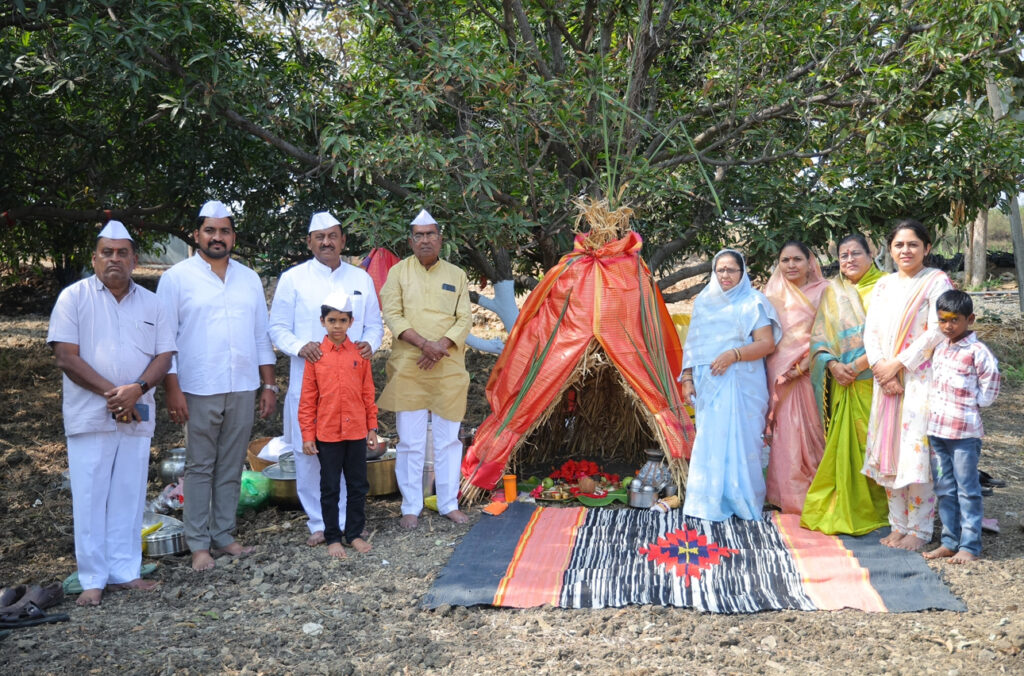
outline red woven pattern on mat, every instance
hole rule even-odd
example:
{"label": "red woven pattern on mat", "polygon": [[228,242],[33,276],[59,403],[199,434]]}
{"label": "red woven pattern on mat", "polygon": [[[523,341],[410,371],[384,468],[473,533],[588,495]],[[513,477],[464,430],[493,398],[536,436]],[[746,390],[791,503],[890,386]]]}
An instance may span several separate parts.
{"label": "red woven pattern on mat", "polygon": [[526,608],[549,604],[558,606],[564,573],[570,561],[576,533],[586,516],[586,508],[538,508],[524,531],[504,577],[499,584],[494,600],[494,606]]}

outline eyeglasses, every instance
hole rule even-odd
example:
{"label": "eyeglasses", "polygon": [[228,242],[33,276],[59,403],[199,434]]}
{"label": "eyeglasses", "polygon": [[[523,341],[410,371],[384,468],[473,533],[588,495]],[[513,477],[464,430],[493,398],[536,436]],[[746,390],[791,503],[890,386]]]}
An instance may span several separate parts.
{"label": "eyeglasses", "polygon": [[414,242],[431,241],[437,239],[441,235],[435,231],[426,232],[412,233],[411,238]]}
{"label": "eyeglasses", "polygon": [[741,270],[738,268],[722,268],[714,270],[716,275],[733,275],[740,274]]}
{"label": "eyeglasses", "polygon": [[852,260],[855,258],[866,256],[865,252],[858,250],[842,254],[838,257],[840,261],[847,261]]}

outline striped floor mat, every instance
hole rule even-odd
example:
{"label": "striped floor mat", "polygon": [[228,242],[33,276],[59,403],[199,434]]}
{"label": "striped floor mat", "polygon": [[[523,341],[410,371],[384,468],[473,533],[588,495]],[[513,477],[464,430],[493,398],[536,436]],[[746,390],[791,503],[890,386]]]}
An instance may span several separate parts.
{"label": "striped floor mat", "polygon": [[825,610],[852,608],[874,612],[903,612],[930,609],[966,610],[964,604],[954,596],[917,554],[888,548],[878,543],[884,531],[861,537],[829,536],[799,528],[799,517],[775,514],[760,523],[738,520],[717,523],[684,517],[680,509],[664,514],[641,509],[542,508],[518,502],[498,517],[484,516],[464,538],[422,602],[425,607],[487,605],[523,608],[548,604],[566,608],[598,608],[642,604],[688,607],[714,613],[744,613],[778,609]]}

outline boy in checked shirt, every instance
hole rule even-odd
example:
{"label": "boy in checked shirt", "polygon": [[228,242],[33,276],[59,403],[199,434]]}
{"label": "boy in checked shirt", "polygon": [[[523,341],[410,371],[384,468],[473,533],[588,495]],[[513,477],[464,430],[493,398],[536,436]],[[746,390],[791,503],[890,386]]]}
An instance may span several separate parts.
{"label": "boy in checked shirt", "polygon": [[928,559],[947,558],[949,563],[960,564],[980,559],[983,508],[978,466],[983,430],[980,408],[990,406],[998,395],[1000,382],[997,359],[970,329],[975,319],[972,300],[966,292],[951,289],[942,294],[936,302],[939,330],[944,337],[935,349],[932,359],[932,387],[929,398],[929,417],[928,434],[932,452],[934,484],[942,530],[940,547],[923,555]]}

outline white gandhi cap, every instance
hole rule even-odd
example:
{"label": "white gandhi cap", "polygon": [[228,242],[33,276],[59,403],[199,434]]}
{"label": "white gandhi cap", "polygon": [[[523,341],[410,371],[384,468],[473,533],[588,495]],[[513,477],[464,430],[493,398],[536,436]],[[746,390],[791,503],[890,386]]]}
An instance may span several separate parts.
{"label": "white gandhi cap", "polygon": [[422,225],[437,225],[436,221],[426,209],[422,209],[416,217],[410,224],[411,226]]}
{"label": "white gandhi cap", "polygon": [[114,220],[110,220],[98,234],[98,238],[105,238],[117,240],[125,239],[134,241],[122,222]]}
{"label": "white gandhi cap", "polygon": [[212,200],[205,203],[202,207],[199,213],[199,218],[230,218],[232,215],[230,211],[222,202],[216,200]]}
{"label": "white gandhi cap", "polygon": [[336,225],[340,225],[340,222],[332,215],[328,212],[320,212],[313,214],[307,231],[310,233],[328,229]]}
{"label": "white gandhi cap", "polygon": [[352,312],[352,303],[349,295],[342,291],[338,290],[332,292],[325,298],[321,304],[339,312]]}

